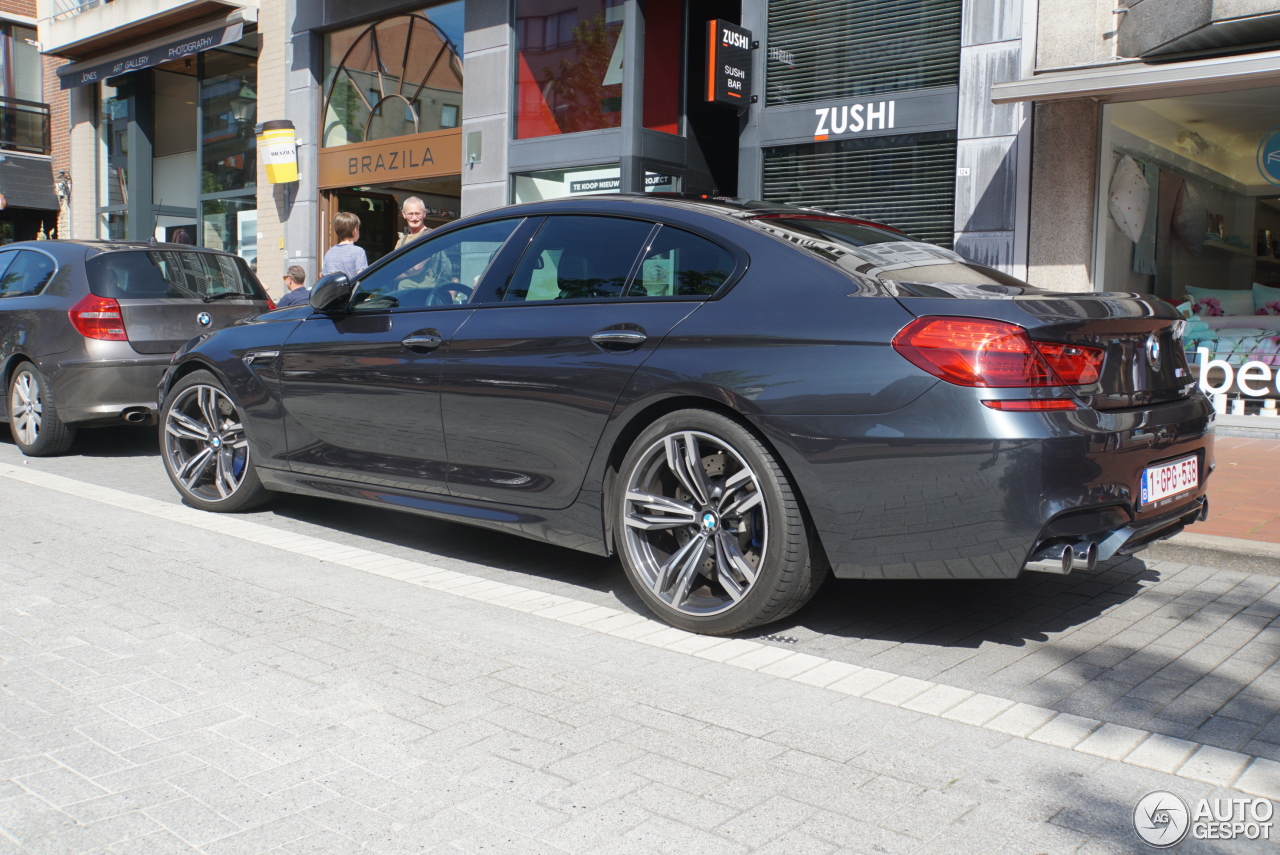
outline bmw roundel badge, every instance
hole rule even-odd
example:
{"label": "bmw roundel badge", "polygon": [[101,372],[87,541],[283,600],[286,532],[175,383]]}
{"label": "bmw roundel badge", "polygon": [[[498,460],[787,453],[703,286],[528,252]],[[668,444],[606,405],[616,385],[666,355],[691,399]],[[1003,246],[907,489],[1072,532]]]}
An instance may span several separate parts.
{"label": "bmw roundel badge", "polygon": [[207,312],[200,312],[197,316],[197,320],[200,325],[206,327],[210,326],[212,322],[212,316]]}
{"label": "bmw roundel badge", "polygon": [[1158,336],[1154,333],[1148,336],[1146,344],[1146,353],[1150,367],[1154,369],[1158,367],[1160,362],[1161,350]]}

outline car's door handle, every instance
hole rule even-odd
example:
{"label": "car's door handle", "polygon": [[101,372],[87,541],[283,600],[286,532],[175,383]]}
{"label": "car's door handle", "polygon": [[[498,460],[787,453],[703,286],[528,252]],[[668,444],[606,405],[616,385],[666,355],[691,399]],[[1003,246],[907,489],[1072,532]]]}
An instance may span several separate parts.
{"label": "car's door handle", "polygon": [[412,334],[403,339],[401,344],[408,349],[420,352],[433,350],[443,343],[442,337],[433,331]]}
{"label": "car's door handle", "polygon": [[618,350],[634,349],[642,345],[647,339],[647,335],[641,331],[631,330],[611,329],[598,332],[590,336],[590,341],[597,345],[607,349]]}

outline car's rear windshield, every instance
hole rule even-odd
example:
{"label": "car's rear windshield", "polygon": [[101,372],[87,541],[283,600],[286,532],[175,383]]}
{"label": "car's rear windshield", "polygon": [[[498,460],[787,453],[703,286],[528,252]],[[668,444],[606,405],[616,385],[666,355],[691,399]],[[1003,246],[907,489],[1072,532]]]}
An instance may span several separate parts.
{"label": "car's rear windshield", "polygon": [[972,263],[950,250],[913,240],[905,234],[852,219],[822,216],[774,217],[770,216],[748,221],[755,225],[850,272],[887,282],[906,283],[933,283],[974,286],[1026,287],[1023,282],[993,269]]}
{"label": "car's rear windshield", "polygon": [[234,256],[187,250],[156,249],[111,251],[96,255],[87,262],[86,269],[91,291],[97,296],[118,299],[163,298],[207,299],[225,295],[230,299],[265,299],[265,294],[243,260]]}

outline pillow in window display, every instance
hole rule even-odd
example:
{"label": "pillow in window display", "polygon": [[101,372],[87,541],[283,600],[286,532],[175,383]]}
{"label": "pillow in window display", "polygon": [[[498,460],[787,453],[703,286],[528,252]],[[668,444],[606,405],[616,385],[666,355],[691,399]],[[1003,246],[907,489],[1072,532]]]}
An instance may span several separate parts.
{"label": "pillow in window display", "polygon": [[1192,255],[1198,257],[1202,250],[1206,235],[1207,209],[1202,196],[1190,182],[1184,180],[1175,200],[1172,217],[1172,231]]}
{"label": "pillow in window display", "polygon": [[1256,315],[1271,315],[1280,316],[1280,288],[1265,286],[1255,282],[1252,286],[1253,299]]}
{"label": "pillow in window display", "polygon": [[[1194,313],[1203,317],[1234,316],[1250,316],[1255,314],[1253,292],[1245,290],[1228,290],[1201,288],[1188,286],[1185,290],[1192,303],[1192,309]],[[1239,326],[1248,326],[1248,324],[1239,324]]]}
{"label": "pillow in window display", "polygon": [[1207,317],[1202,319],[1204,326],[1211,331],[1232,330],[1248,330],[1265,331],[1273,333],[1280,332],[1280,315],[1225,316]]}
{"label": "pillow in window display", "polygon": [[1135,243],[1140,239],[1145,225],[1150,195],[1150,188],[1140,166],[1132,157],[1125,155],[1120,160],[1116,168],[1110,187],[1109,210],[1116,223],[1128,238]]}

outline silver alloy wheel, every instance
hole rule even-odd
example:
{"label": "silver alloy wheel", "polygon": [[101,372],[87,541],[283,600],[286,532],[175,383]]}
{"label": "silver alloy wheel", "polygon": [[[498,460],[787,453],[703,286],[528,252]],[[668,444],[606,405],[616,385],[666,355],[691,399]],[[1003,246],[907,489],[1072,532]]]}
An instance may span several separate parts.
{"label": "silver alloy wheel", "polygon": [[249,449],[243,426],[232,402],[219,388],[199,383],[184,389],[169,408],[165,420],[165,459],[175,477],[194,496],[213,503],[232,497],[243,482],[249,463]]}
{"label": "silver alloy wheel", "polygon": [[21,371],[15,380],[10,403],[10,414],[18,437],[24,445],[31,446],[37,441],[42,421],[43,411],[39,383],[29,371]]}
{"label": "silver alloy wheel", "polygon": [[623,513],[623,546],[651,592],[667,605],[686,615],[709,616],[725,611],[745,597],[756,580],[767,546],[768,522],[760,481],[741,455],[721,439],[701,431],[679,431],[656,440],[639,458],[627,483]]}

